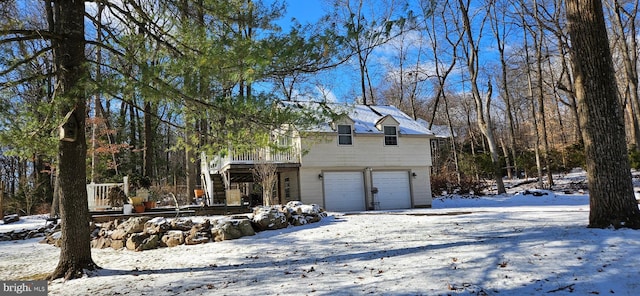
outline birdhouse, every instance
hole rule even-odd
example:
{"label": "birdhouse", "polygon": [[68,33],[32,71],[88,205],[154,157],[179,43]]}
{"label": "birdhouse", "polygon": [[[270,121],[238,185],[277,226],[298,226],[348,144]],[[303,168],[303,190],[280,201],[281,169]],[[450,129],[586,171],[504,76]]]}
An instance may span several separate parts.
{"label": "birdhouse", "polygon": [[68,117],[63,124],[59,126],[59,139],[62,141],[71,142],[75,142],[77,138],[78,130],[78,126],[74,118],[72,117]]}

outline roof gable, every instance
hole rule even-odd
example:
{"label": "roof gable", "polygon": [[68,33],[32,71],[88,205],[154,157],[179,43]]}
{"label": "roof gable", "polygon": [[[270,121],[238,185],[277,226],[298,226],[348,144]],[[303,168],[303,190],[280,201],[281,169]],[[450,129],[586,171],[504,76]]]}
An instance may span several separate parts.
{"label": "roof gable", "polygon": [[335,113],[340,114],[345,114],[347,117],[339,119],[334,122],[327,117],[327,124],[316,127],[308,131],[321,132],[334,132],[336,127],[335,123],[343,123],[352,122],[353,128],[355,134],[383,134],[382,127],[385,125],[394,125],[399,127],[398,131],[400,135],[414,135],[433,136],[433,133],[424,125],[416,121],[400,110],[393,106],[387,105],[378,105],[374,106],[357,104],[351,105],[335,103],[300,102],[284,101],[282,105],[289,106],[296,106],[300,108],[326,108]]}

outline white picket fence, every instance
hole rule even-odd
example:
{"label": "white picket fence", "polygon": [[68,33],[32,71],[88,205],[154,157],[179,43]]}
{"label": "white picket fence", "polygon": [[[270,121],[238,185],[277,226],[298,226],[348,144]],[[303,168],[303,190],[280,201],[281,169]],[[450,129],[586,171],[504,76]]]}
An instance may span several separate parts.
{"label": "white picket fence", "polygon": [[108,196],[109,189],[115,186],[120,187],[124,192],[127,197],[128,195],[128,176],[125,176],[122,183],[91,183],[86,185],[88,200],[89,210],[92,211],[101,210],[105,210],[111,208],[109,201]]}

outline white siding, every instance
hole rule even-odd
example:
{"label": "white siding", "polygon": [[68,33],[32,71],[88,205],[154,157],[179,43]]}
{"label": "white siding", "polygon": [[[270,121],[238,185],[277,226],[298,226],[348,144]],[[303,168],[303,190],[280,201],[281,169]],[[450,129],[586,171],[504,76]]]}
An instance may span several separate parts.
{"label": "white siding", "polygon": [[308,152],[302,156],[302,166],[309,167],[350,167],[359,166],[370,167],[377,166],[381,167],[392,166],[431,166],[431,158],[429,146],[429,138],[425,137],[416,137],[402,136],[398,137],[398,146],[384,146],[384,138],[382,135],[370,136],[354,135],[353,140],[353,145],[347,146],[342,146],[337,144],[337,134],[326,135],[324,138],[308,138],[303,140],[303,150]]}
{"label": "white siding", "polygon": [[303,154],[300,170],[300,197],[303,202],[309,204],[314,203],[324,206],[324,193],[323,182],[319,175],[324,172],[339,171],[360,171],[364,173],[365,198],[368,210],[372,207],[371,184],[372,172],[381,171],[405,171],[409,176],[412,207],[430,207],[432,203],[430,180],[431,155],[428,137],[406,136],[399,135],[398,146],[385,146],[383,135],[362,135],[354,134],[352,146],[338,146],[337,141],[337,134],[325,134],[325,137],[318,137],[302,139]]}

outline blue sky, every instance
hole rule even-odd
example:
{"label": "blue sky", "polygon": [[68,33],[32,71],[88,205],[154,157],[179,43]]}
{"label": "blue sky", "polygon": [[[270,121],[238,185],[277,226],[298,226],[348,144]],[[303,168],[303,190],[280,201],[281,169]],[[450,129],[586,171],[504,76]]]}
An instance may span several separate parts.
{"label": "blue sky", "polygon": [[321,16],[326,13],[324,9],[325,9],[326,4],[324,4],[324,0],[286,0],[287,8],[287,12],[285,17],[283,20],[284,23],[289,22],[293,17],[303,24],[308,22],[313,23],[320,19]]}

